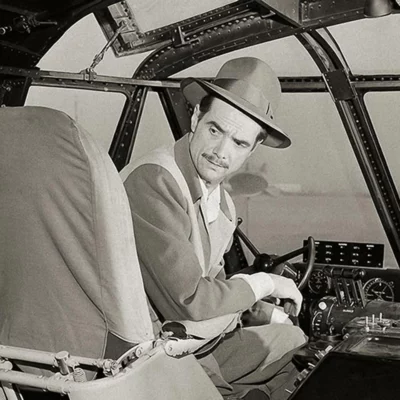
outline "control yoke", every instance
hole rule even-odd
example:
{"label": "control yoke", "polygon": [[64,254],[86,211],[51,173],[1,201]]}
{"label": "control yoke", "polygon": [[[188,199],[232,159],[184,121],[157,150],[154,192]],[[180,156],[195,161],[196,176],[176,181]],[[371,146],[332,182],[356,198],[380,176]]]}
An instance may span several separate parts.
{"label": "control yoke", "polygon": [[307,254],[307,262],[305,271],[298,285],[299,290],[303,289],[307,283],[312,271],[315,259],[315,242],[311,235],[308,239],[307,245],[303,247],[283,255],[275,257],[264,253],[260,253],[258,250],[250,240],[239,227],[243,219],[239,218],[238,221],[238,225],[236,229],[236,233],[253,254],[255,258],[253,265],[255,270],[270,273],[272,273],[275,267],[302,254]]}

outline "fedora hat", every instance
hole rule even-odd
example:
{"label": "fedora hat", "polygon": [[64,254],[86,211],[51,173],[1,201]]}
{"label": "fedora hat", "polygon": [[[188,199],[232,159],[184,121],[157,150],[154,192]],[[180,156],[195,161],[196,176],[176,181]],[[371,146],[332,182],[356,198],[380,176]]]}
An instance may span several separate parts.
{"label": "fedora hat", "polygon": [[247,57],[243,57],[227,61],[220,69],[215,79],[211,83],[202,79],[194,78],[186,78],[181,81],[181,88],[184,96],[192,106],[199,104],[204,97],[209,94],[219,98],[238,109],[253,119],[263,127],[267,129],[268,135],[262,144],[270,147],[279,148],[285,148],[291,145],[291,140],[274,122],[274,117],[273,112],[277,107],[279,102],[281,91],[280,83],[273,70],[265,63],[257,58]]}

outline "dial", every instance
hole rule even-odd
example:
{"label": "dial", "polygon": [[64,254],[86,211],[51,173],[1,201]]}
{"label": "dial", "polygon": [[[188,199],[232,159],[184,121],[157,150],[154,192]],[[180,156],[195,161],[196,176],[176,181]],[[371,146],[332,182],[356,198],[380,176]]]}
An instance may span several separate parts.
{"label": "dial", "polygon": [[324,294],[328,293],[329,289],[329,282],[328,277],[324,274],[322,270],[316,270],[314,271],[313,271],[308,282],[308,284],[310,291],[316,294]]}
{"label": "dial", "polygon": [[394,292],[392,284],[380,278],[373,278],[366,282],[364,286],[364,290],[367,300],[379,300],[393,302],[394,300]]}

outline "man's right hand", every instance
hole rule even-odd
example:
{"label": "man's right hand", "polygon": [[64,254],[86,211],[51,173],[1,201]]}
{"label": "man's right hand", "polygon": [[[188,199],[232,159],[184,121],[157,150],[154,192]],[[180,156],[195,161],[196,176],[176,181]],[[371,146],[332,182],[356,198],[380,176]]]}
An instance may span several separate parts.
{"label": "man's right hand", "polygon": [[289,314],[294,316],[298,316],[300,312],[303,299],[302,295],[298,289],[294,281],[291,279],[286,278],[279,275],[272,274],[268,274],[271,278],[275,286],[274,290],[271,294],[271,296],[281,299],[284,303],[284,310]]}

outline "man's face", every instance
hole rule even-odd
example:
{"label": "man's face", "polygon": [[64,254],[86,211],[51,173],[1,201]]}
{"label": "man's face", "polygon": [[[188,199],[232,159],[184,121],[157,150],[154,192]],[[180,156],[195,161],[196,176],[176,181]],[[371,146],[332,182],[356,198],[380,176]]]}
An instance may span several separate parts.
{"label": "man's face", "polygon": [[256,140],[261,128],[256,122],[232,106],[219,99],[214,99],[208,112],[199,119],[199,108],[197,105],[192,118],[192,129],[193,133],[190,140],[190,151],[193,162],[200,177],[205,181],[208,188],[212,189],[222,182],[226,176],[238,170],[257,147]]}

